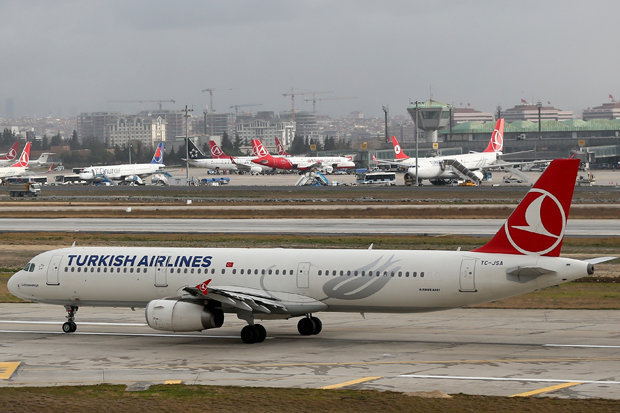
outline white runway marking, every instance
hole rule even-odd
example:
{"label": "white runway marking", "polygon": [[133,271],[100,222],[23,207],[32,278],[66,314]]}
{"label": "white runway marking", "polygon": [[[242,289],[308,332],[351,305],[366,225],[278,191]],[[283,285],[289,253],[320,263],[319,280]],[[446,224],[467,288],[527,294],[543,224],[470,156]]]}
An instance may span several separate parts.
{"label": "white runway marking", "polygon": [[585,384],[620,384],[620,381],[603,381],[593,380],[571,379],[554,379],[532,378],[504,377],[487,377],[465,376],[454,376],[432,375],[418,375],[412,374],[410,375],[399,375],[396,377],[407,378],[432,379],[442,379],[465,380],[495,381],[506,381],[529,382],[544,382],[567,383],[579,382]]}
{"label": "white runway marking", "polygon": [[[222,338],[231,339],[229,338],[239,339],[239,335],[229,336],[202,335],[196,334],[195,335],[189,334],[169,334],[147,333],[117,333],[109,332],[111,333],[99,332],[83,332],[65,333],[61,331],[46,331],[24,330],[0,330],[0,333],[14,333],[37,334],[71,335],[83,335],[106,336],[110,336],[153,337],[183,338],[201,338],[205,339]],[[269,336],[265,339],[271,339]]]}
{"label": "white runway marking", "polygon": [[[65,321],[34,321],[12,320],[0,320],[0,324],[31,324],[54,325],[61,325]],[[76,324],[81,325],[88,325],[111,326],[127,326],[138,327],[147,326],[147,323],[123,323],[101,322],[85,322],[81,321]]]}
{"label": "white runway marking", "polygon": [[620,345],[588,345],[568,344],[545,344],[542,346],[549,347],[567,347],[586,348],[620,348]]}

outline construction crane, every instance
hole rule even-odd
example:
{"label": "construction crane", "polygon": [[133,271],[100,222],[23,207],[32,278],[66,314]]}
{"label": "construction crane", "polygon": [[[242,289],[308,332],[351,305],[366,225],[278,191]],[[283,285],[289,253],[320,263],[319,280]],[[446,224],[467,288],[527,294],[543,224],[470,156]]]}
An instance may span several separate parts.
{"label": "construction crane", "polygon": [[290,93],[283,93],[282,96],[290,96],[291,98],[292,118],[292,122],[295,122],[295,96],[298,95],[306,95],[311,94],[314,96],[313,97],[317,94],[333,93],[330,91],[309,91],[303,92],[299,91],[295,91],[292,87]]}
{"label": "construction crane", "polygon": [[159,109],[161,112],[162,108],[162,103],[175,103],[177,102],[173,99],[157,99],[153,100],[112,100],[107,102],[110,103],[158,103]]}
{"label": "construction crane", "polygon": [[235,110],[235,116],[238,116],[238,109],[242,107],[246,107],[259,106],[263,104],[240,104],[238,105],[232,105],[230,106],[231,110],[233,107]]}
{"label": "construction crane", "polygon": [[[210,113],[211,121],[211,133],[209,134],[213,135],[213,130],[214,126],[213,117],[214,110],[213,105],[213,92],[217,89],[213,88],[205,88],[207,89],[202,89],[201,92],[208,92],[210,97],[210,99],[208,111]],[[227,88],[229,89],[224,89],[227,90],[234,90],[231,88]],[[206,132],[206,127],[205,129],[205,134]]]}
{"label": "construction crane", "polygon": [[309,99],[305,99],[306,103],[311,101],[313,105],[313,113],[316,113],[316,102],[318,101],[333,100],[340,100],[357,99],[357,97],[332,97],[318,98],[315,96]]}

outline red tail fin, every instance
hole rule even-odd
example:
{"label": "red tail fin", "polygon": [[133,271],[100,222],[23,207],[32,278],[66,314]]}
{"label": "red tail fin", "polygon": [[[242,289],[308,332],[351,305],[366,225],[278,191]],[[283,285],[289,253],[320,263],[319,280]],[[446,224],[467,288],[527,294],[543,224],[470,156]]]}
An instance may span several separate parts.
{"label": "red tail fin", "polygon": [[497,120],[494,131],[492,132],[490,140],[488,145],[484,152],[503,152],[503,144],[504,124],[504,120],[505,119],[501,118]]}
{"label": "red tail fin", "polygon": [[392,140],[396,159],[407,159],[410,157],[403,153],[403,152],[400,145],[395,136],[392,136]]}
{"label": "red tail fin", "polygon": [[490,253],[559,256],[562,244],[580,160],[574,159],[559,159],[552,162],[492,239],[485,245],[472,251]]}
{"label": "red tail fin", "polygon": [[257,139],[252,139],[252,144],[254,155],[258,157],[259,158],[270,158],[271,156],[269,152],[265,149],[261,141]]}
{"label": "red tail fin", "polygon": [[14,167],[28,167],[30,155],[30,152],[31,142],[27,142],[21,154],[19,160],[14,164],[10,166]]}
{"label": "red tail fin", "polygon": [[19,141],[16,141],[7,152],[6,154],[1,157],[0,156],[0,160],[11,161],[15,159],[17,155],[17,152],[19,148]]}
{"label": "red tail fin", "polygon": [[225,154],[222,150],[214,141],[210,140],[209,141],[209,145],[212,157],[218,159],[220,159],[231,158]]}
{"label": "red tail fin", "polygon": [[287,152],[286,151],[281,143],[277,137],[275,137],[275,141],[278,155],[285,156],[289,156],[291,155]]}

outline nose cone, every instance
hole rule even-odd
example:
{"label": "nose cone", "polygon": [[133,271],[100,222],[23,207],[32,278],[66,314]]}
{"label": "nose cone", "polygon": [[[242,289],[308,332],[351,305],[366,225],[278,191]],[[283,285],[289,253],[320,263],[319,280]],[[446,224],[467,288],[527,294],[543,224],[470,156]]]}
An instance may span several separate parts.
{"label": "nose cone", "polygon": [[20,271],[12,276],[8,281],[7,283],[7,287],[8,289],[13,295],[18,296],[19,286]]}
{"label": "nose cone", "polygon": [[89,180],[93,178],[93,173],[91,172],[83,172],[79,174],[80,179],[85,180]]}

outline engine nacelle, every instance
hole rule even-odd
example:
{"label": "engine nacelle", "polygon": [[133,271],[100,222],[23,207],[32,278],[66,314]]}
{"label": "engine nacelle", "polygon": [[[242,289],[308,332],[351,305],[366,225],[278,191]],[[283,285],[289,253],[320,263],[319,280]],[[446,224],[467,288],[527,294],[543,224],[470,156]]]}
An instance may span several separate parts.
{"label": "engine nacelle", "polygon": [[145,313],[147,323],[151,328],[159,330],[180,332],[189,331],[199,331],[212,328],[218,328],[222,326],[224,318],[223,313],[221,309],[208,309],[204,305],[186,301],[161,299],[159,300],[153,300],[148,303]]}

